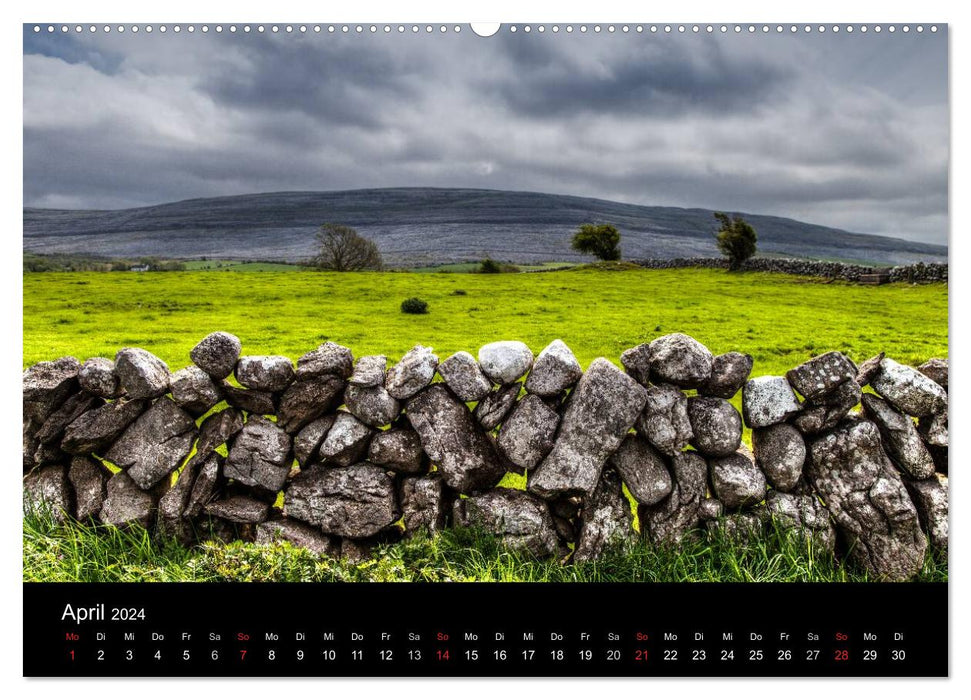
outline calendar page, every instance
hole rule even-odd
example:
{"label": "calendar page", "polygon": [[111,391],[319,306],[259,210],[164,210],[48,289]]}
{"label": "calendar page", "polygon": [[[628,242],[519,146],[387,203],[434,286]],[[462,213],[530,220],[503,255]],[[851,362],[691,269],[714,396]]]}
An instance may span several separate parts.
{"label": "calendar page", "polygon": [[384,23],[100,23],[23,25],[23,578],[25,676],[508,677],[940,677],[948,668],[948,28],[946,24]]}

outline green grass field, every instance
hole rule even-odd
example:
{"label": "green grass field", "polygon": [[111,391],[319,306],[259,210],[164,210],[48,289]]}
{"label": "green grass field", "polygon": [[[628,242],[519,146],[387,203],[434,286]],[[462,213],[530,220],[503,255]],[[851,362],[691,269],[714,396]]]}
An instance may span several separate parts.
{"label": "green grass field", "polygon": [[[755,357],[754,375],[781,374],[817,353],[839,349],[858,362],[881,351],[906,364],[948,355],[947,285],[869,287],[768,273],[735,273],[707,269],[655,270],[629,269],[621,265],[613,269],[579,268],[539,274],[476,275],[464,273],[323,273],[307,271],[193,271],[137,274],[41,273],[24,275],[24,366],[66,355],[111,357],[122,346],[141,346],[158,355],[174,370],[189,364],[189,349],[208,332],[224,329],[241,337],[245,354],[283,354],[295,359],[328,339],[349,346],[357,356],[382,352],[395,360],[416,343],[433,346],[442,359],[459,349],[475,353],[482,344],[499,339],[522,339],[537,353],[554,338],[564,339],[584,366],[600,355],[619,363],[621,351],[669,332],[688,332],[716,353],[739,350]],[[264,550],[253,545],[207,546],[197,551],[150,543],[145,536],[135,548],[124,533],[52,527],[24,520],[24,580],[230,580],[233,576],[256,580],[859,580],[860,575],[786,544],[767,542],[752,550],[699,543],[675,552],[660,552],[642,544],[601,563],[576,568],[529,561],[486,544],[480,554],[458,535],[390,546],[377,561],[358,566],[319,560],[287,547]],[[402,299],[418,296],[429,303],[428,315],[407,315],[398,310]],[[946,562],[929,561],[921,580],[946,580]],[[510,473],[502,484],[522,488],[524,478]]]}

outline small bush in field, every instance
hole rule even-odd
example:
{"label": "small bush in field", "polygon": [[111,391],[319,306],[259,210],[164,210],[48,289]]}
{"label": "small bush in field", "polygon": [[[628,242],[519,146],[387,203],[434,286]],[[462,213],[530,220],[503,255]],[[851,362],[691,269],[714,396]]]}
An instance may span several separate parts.
{"label": "small bush in field", "polygon": [[400,308],[403,313],[412,314],[428,314],[428,303],[414,296],[403,301]]}

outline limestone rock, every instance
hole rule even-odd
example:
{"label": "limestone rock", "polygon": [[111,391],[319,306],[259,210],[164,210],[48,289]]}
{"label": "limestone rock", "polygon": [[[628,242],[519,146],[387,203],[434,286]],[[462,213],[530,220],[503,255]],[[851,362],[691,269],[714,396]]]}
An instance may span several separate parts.
{"label": "limestone rock", "polygon": [[330,414],[317,419],[305,426],[296,436],[293,441],[294,455],[300,466],[307,467],[317,459],[319,448],[333,424],[337,416]]}
{"label": "limestone rock", "polygon": [[910,367],[900,364],[889,358],[884,358],[880,364],[880,370],[873,378],[870,383],[874,390],[898,410],[910,416],[922,417],[928,415],[947,412],[947,394],[941,386],[922,373]]}
{"label": "limestone rock", "polygon": [[296,433],[307,424],[339,405],[346,384],[343,379],[335,375],[321,375],[313,378],[299,380],[290,385],[281,396],[277,415],[280,427],[290,434]]}
{"label": "limestone rock", "polygon": [[129,427],[111,447],[105,456],[107,460],[125,470],[138,487],[144,490],[150,489],[180,466],[190,452],[196,436],[196,426],[193,418],[166,397],[159,399]]}
{"label": "limestone rock", "polygon": [[118,398],[122,393],[120,379],[115,369],[115,363],[111,359],[100,357],[93,357],[85,361],[78,374],[78,379],[81,389],[93,395],[108,399]]}
{"label": "limestone rock", "polygon": [[807,435],[814,435],[831,429],[847,416],[850,410],[860,402],[861,396],[861,386],[854,380],[849,380],[836,387],[833,391],[816,399],[810,400],[805,403],[803,409],[792,421],[793,425],[803,433]]}
{"label": "limestone rock", "polygon": [[367,461],[393,471],[405,474],[417,474],[426,470],[424,455],[418,433],[411,429],[393,429],[379,432],[371,440],[368,450]]}
{"label": "limestone rock", "polygon": [[540,352],[533,365],[525,384],[526,392],[544,397],[552,397],[575,385],[582,376],[583,372],[580,364],[571,350],[562,340],[556,339]]}
{"label": "limestone rock", "polygon": [[66,467],[62,465],[51,465],[34,471],[23,478],[24,511],[43,517],[50,517],[54,522],[65,523],[74,516],[73,494]]}
{"label": "limestone rock", "polygon": [[269,509],[268,505],[259,500],[241,495],[210,503],[203,508],[207,514],[227,520],[231,522],[251,524],[260,523],[266,520]]}
{"label": "limestone rock", "polygon": [[194,364],[215,379],[219,380],[227,378],[234,371],[242,347],[239,338],[229,333],[223,332],[214,332],[202,339],[190,352],[190,358]]}
{"label": "limestone rock", "polygon": [[195,518],[202,514],[204,507],[215,498],[222,484],[222,457],[216,453],[210,453],[205,459],[197,461],[192,460],[186,466],[187,470],[191,465],[194,470],[194,477],[191,490],[183,508],[183,516],[187,518]]}
{"label": "limestone rock", "polygon": [[319,449],[319,458],[334,465],[347,466],[357,463],[366,453],[369,443],[374,431],[349,413],[339,411],[332,426]]}
{"label": "limestone rock", "polygon": [[499,434],[498,445],[504,456],[520,469],[531,470],[547,455],[552,448],[559,419],[559,415],[547,406],[538,395],[530,394],[522,399],[508,418],[504,422]]}
{"label": "limestone rock", "polygon": [[611,453],[619,446],[641,412],[646,402],[647,391],[631,377],[625,374],[604,358],[597,358],[591,364],[575,388],[564,411],[559,432],[552,449],[536,470],[529,475],[528,489],[532,494],[549,499],[564,495],[586,495],[592,493],[599,480],[601,470]]}
{"label": "limestone rock", "polygon": [[411,477],[403,479],[401,483],[400,500],[403,520],[406,534],[410,536],[422,529],[430,533],[438,532],[445,527],[446,517],[446,507],[445,490],[441,479],[435,475]]}
{"label": "limestone rock", "polygon": [[272,415],[276,413],[276,397],[272,392],[242,389],[223,381],[220,385],[220,389],[227,403],[232,406],[251,414]]}
{"label": "limestone rock", "polygon": [[207,417],[200,426],[196,455],[192,458],[204,459],[218,447],[227,443],[243,429],[244,423],[242,413],[232,408],[226,408]]}
{"label": "limestone rock", "polygon": [[916,481],[904,479],[904,482],[916,508],[921,525],[929,537],[931,545],[940,551],[948,551],[948,504],[949,500],[948,485],[948,478],[941,474],[936,474],[927,479]]}
{"label": "limestone rock", "polygon": [[880,365],[886,354],[881,351],[879,354],[868,359],[859,365],[855,381],[862,387],[867,386],[875,375],[880,371]]}
{"label": "limestone rock", "polygon": [[101,523],[121,528],[135,524],[150,529],[154,518],[157,504],[155,495],[151,492],[141,490],[125,471],[113,475],[108,481],[106,489],[106,496],[100,515]]}
{"label": "limestone rock", "polygon": [[649,343],[644,343],[626,350],[621,353],[620,360],[622,365],[627,373],[639,383],[646,387],[651,383]]}
{"label": "limestone rock", "polygon": [[290,359],[282,356],[267,355],[240,356],[235,369],[235,377],[242,386],[253,390],[271,392],[280,392],[287,388],[295,378],[295,373]]}
{"label": "limestone rock", "polygon": [[438,366],[438,372],[445,382],[458,398],[465,402],[480,401],[492,390],[492,383],[482,371],[476,359],[469,352],[461,351],[452,355]]}
{"label": "limestone rock", "polygon": [[809,446],[808,475],[850,548],[848,558],[877,577],[896,580],[909,579],[921,569],[926,549],[926,541],[920,527],[916,510],[907,493],[900,475],[883,451],[877,426],[870,421],[852,421],[811,442]]}
{"label": "limestone rock", "polygon": [[340,557],[340,540],[325,535],[318,529],[290,518],[282,518],[259,523],[256,528],[256,544],[265,545],[282,541],[307,550],[316,555],[336,558]]}
{"label": "limestone rock", "polygon": [[497,387],[478,403],[473,414],[485,430],[490,431],[502,422],[512,409],[520,392],[522,385],[521,381],[511,384]]}
{"label": "limestone rock", "polygon": [[672,490],[672,480],[664,457],[645,440],[634,434],[628,434],[618,448],[609,458],[609,464],[614,467],[636,501],[642,505],[654,505],[666,497]]}
{"label": "limestone rock", "polygon": [[84,522],[99,515],[106,495],[106,488],[110,473],[104,466],[89,457],[81,456],[76,456],[72,459],[68,472],[68,477],[74,493],[75,507],[75,515],[78,520]]}
{"label": "limestone rock", "polygon": [[698,527],[701,521],[700,511],[701,503],[706,498],[708,468],[704,459],[699,454],[688,451],[674,456],[672,460],[672,488],[670,494],[660,502],[651,506],[640,506],[638,510],[642,535],[647,537],[654,544],[667,546],[679,544],[690,532]]}
{"label": "limestone rock", "polygon": [[54,410],[36,432],[35,437],[42,444],[54,443],[59,444],[62,440],[66,427],[82,415],[103,405],[104,401],[100,398],[83,392],[79,392],[67,398],[56,410]]}
{"label": "limestone rock", "polygon": [[791,425],[782,423],[754,430],[752,434],[753,451],[757,464],[777,491],[786,492],[791,491],[797,484],[802,476],[807,452],[805,443],[799,431]]}
{"label": "limestone rock", "polygon": [[157,512],[156,525],[157,532],[160,536],[173,538],[184,544],[189,544],[194,536],[191,520],[187,518],[185,512],[199,468],[199,464],[190,460],[179,474],[176,483],[159,499]]}
{"label": "limestone rock", "polygon": [[433,384],[409,400],[406,406],[408,418],[420,438],[424,451],[437,466],[446,485],[455,491],[466,494],[494,486],[504,475],[505,469],[493,445],[487,438],[483,429],[473,418],[467,407],[442,384]]}
{"label": "limestone rock", "polygon": [[890,458],[913,479],[921,480],[931,477],[935,470],[934,463],[929,451],[922,440],[912,419],[896,411],[884,400],[873,394],[865,394],[862,398],[864,415],[876,425],[880,432],[885,450]]}
{"label": "limestone rock", "polygon": [[189,366],[178,371],[170,377],[170,387],[172,398],[178,406],[193,416],[200,416],[204,414],[222,400],[222,395],[217,385],[207,373],[195,366]]}
{"label": "limestone rock", "polygon": [[931,379],[947,391],[948,387],[949,367],[947,358],[933,358],[916,368],[923,374]]}
{"label": "limestone rock", "polygon": [[262,488],[270,492],[277,492],[283,488],[291,466],[290,459],[291,437],[273,422],[261,416],[251,415],[234,442],[224,467],[225,476],[245,485]]}
{"label": "limestone rock", "polygon": [[396,399],[403,400],[413,396],[432,382],[439,363],[438,357],[433,353],[431,348],[420,345],[416,345],[403,356],[400,361],[387,372],[385,387],[390,395]]}
{"label": "limestone rock", "polygon": [[704,455],[714,457],[728,456],[734,453],[741,443],[742,429],[742,420],[736,408],[726,400],[717,398],[696,396],[689,399],[687,409],[693,435],[689,443]]}
{"label": "limestone rock", "polygon": [[61,443],[61,448],[68,453],[77,454],[99,453],[114,442],[149,406],[148,401],[141,400],[127,401],[120,400],[96,408],[83,414],[70,423],[65,430]]}
{"label": "limestone rock", "polygon": [[766,491],[766,481],[764,475],[745,452],[740,451],[726,457],[712,458],[709,462],[710,479],[715,494],[728,510],[732,510],[757,504],[764,499]]}
{"label": "limestone rock", "polygon": [[304,380],[329,375],[345,380],[351,376],[354,364],[352,351],[348,348],[332,342],[327,341],[316,349],[304,355],[298,359],[296,374],[297,380]]}
{"label": "limestone rock", "polygon": [[784,376],[762,376],[748,380],[743,389],[743,414],[747,425],[751,428],[760,428],[782,422],[800,411],[801,406],[791,386]]}
{"label": "limestone rock", "polygon": [[632,515],[629,503],[622,490],[620,479],[612,469],[604,469],[597,487],[587,502],[583,504],[579,533],[572,560],[577,563],[595,560],[608,548],[622,545],[629,540],[632,534]]}
{"label": "limestone rock", "polygon": [[839,352],[833,351],[815,357],[786,373],[786,377],[793,388],[806,399],[815,399],[831,392],[838,386],[846,381],[855,380],[858,372],[857,368],[846,356]]}
{"label": "limestone rock", "polygon": [[527,345],[519,341],[497,341],[485,345],[480,348],[478,354],[478,360],[483,372],[494,384],[507,385],[517,381],[531,368],[534,359],[532,352]]}
{"label": "limestone rock", "polygon": [[710,536],[716,539],[744,546],[760,539],[764,531],[762,519],[757,514],[746,512],[735,512],[717,519],[706,521],[705,526]]}
{"label": "limestone rock", "polygon": [[683,450],[693,438],[693,432],[688,413],[688,401],[686,396],[674,386],[665,384],[647,386],[647,397],[644,409],[637,419],[635,426],[638,432],[664,454],[671,456]]}
{"label": "limestone rock", "polygon": [[705,498],[700,502],[698,513],[702,521],[707,521],[716,520],[724,516],[724,504],[716,498]]}
{"label": "limestone rock", "polygon": [[22,382],[24,416],[41,423],[71,395],[78,391],[78,376],[81,366],[78,360],[72,357],[64,357],[52,362],[40,362],[24,371]]}
{"label": "limestone rock", "polygon": [[291,480],[285,495],[285,515],[321,528],[324,533],[353,538],[362,538],[374,535],[398,520],[401,514],[397,502],[393,480],[379,467],[365,463],[350,466],[330,468],[316,467],[302,472]]}
{"label": "limestone rock", "polygon": [[505,546],[511,549],[526,552],[538,558],[547,558],[559,552],[560,544],[552,517],[545,502],[523,491],[504,488],[498,488],[463,499],[457,499],[454,503],[453,512],[456,523],[464,527],[480,527],[498,537]]}
{"label": "limestone rock", "polygon": [[353,373],[348,380],[348,383],[353,386],[364,387],[371,387],[384,386],[386,380],[387,366],[387,357],[384,355],[370,355],[359,358],[354,368]]}
{"label": "limestone rock", "polygon": [[713,355],[706,347],[693,338],[684,334],[676,333],[655,338],[649,345],[648,350],[652,383],[668,383],[683,388],[696,388],[704,385],[710,378],[713,366]]}
{"label": "limestone rock", "polygon": [[941,447],[946,448],[948,445],[948,419],[946,413],[922,417],[918,423],[918,431],[922,437],[929,446]]}
{"label": "limestone rock", "polygon": [[400,415],[401,407],[399,402],[388,393],[384,386],[363,387],[354,385],[349,385],[344,394],[344,398],[347,410],[361,421],[372,427],[379,427],[391,424]]}
{"label": "limestone rock", "polygon": [[734,351],[713,357],[711,376],[699,390],[699,394],[726,399],[732,398],[744,385],[748,379],[753,367],[753,359],[751,355]]}
{"label": "limestone rock", "polygon": [[131,399],[150,399],[159,397],[168,392],[169,388],[170,372],[165,362],[146,350],[139,348],[122,348],[115,356],[115,369],[122,387]]}
{"label": "limestone rock", "polygon": [[793,531],[816,549],[832,555],[835,548],[836,535],[829,512],[816,495],[810,494],[801,495],[772,491],[766,498],[766,514],[774,519],[775,523],[783,529]]}

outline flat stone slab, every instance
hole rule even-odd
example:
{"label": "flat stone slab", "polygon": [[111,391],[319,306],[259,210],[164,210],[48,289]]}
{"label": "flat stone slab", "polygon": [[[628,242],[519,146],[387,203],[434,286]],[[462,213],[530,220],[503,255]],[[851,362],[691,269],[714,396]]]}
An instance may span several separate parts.
{"label": "flat stone slab", "polygon": [[353,538],[365,538],[376,534],[398,520],[401,514],[398,504],[393,480],[379,467],[365,463],[351,466],[330,468],[317,467],[303,472],[294,477],[286,491],[284,505],[285,515],[318,527],[327,534]]}
{"label": "flat stone slab", "polygon": [[577,563],[592,561],[600,557],[603,552],[613,547],[621,547],[630,540],[633,533],[632,525],[633,519],[630,504],[623,492],[620,477],[610,468],[603,470],[597,487],[592,495],[582,508],[581,521],[573,556],[573,561]]}
{"label": "flat stone slab", "polygon": [[185,503],[183,510],[183,517],[194,518],[202,514],[205,506],[217,497],[223,482],[222,473],[223,460],[222,456],[216,453],[210,453],[206,458],[194,463],[190,461],[186,468],[191,465],[195,468],[195,473],[190,494]]}
{"label": "flat stone slab", "polygon": [[889,358],[884,358],[880,364],[880,369],[871,380],[870,384],[876,392],[898,410],[910,416],[922,417],[927,415],[945,413],[948,405],[947,393],[941,386],[924,374],[913,368],[900,364]]}
{"label": "flat stone slab", "polygon": [[572,351],[562,340],[556,339],[541,351],[534,361],[528,377],[525,383],[525,388],[527,392],[545,397],[553,397],[574,386],[582,376],[583,372],[580,364]]}
{"label": "flat stone slab", "polygon": [[452,355],[440,364],[437,369],[438,373],[457,397],[466,402],[481,401],[491,390],[493,385],[491,380],[486,377],[475,358],[469,352],[461,351]]}
{"label": "flat stone slab", "polygon": [[194,419],[167,397],[159,399],[132,424],[111,447],[105,456],[108,461],[124,469],[137,486],[144,490],[150,489],[180,466],[191,451],[197,432]]}
{"label": "flat stone slab", "polygon": [[290,470],[291,437],[273,422],[261,416],[251,415],[234,442],[224,467],[225,476],[248,486],[259,487],[270,492],[277,492],[283,488]]}
{"label": "flat stone slab", "polygon": [[324,534],[318,529],[290,518],[282,518],[259,523],[256,528],[256,536],[255,540],[257,544],[266,545],[277,542],[287,542],[296,547],[305,549],[319,556],[327,556],[333,558],[340,558],[340,539],[331,537]]}
{"label": "flat stone slab", "polygon": [[537,558],[544,559],[560,553],[560,543],[552,517],[545,502],[523,491],[504,488],[497,488],[465,499],[457,499],[453,505],[453,515],[457,524],[464,527],[480,527],[498,537],[506,548],[526,552]]}
{"label": "flat stone slab", "polygon": [[296,374],[297,379],[304,380],[327,375],[335,376],[345,380],[349,378],[353,372],[354,360],[352,351],[348,348],[333,342],[327,341],[314,350],[307,353],[298,359]]}
{"label": "flat stone slab", "polygon": [[718,398],[696,396],[688,399],[688,415],[692,430],[691,445],[701,453],[710,457],[727,456],[734,453],[740,446],[742,433],[742,420],[736,408],[726,400]]}
{"label": "flat stone slab", "polygon": [[760,428],[783,422],[800,411],[801,406],[791,386],[785,377],[768,375],[750,379],[743,388],[743,414],[746,424],[751,428]]}
{"label": "flat stone slab", "polygon": [[519,341],[497,341],[482,346],[478,352],[478,362],[484,373],[494,384],[507,385],[515,382],[526,374],[532,366],[534,357],[532,352],[526,344]]}
{"label": "flat stone slab", "polygon": [[630,376],[622,372],[606,359],[597,357],[591,364],[575,388],[565,408],[556,440],[551,451],[535,471],[528,476],[528,492],[543,498],[550,499],[565,495],[590,495],[596,487],[601,471],[609,456],[617,449],[643,409],[647,398],[647,391]]}
{"label": "flat stone slab", "polygon": [[274,415],[277,411],[277,395],[270,392],[244,389],[234,386],[226,382],[221,382],[220,387],[227,404],[251,414],[268,415]]}
{"label": "flat stone slab", "polygon": [[237,523],[253,524],[265,521],[269,511],[269,507],[265,502],[245,496],[238,495],[222,500],[211,502],[203,508],[207,514]]}
{"label": "flat stone slab", "polygon": [[289,358],[275,355],[252,355],[240,357],[235,368],[235,377],[242,386],[253,390],[271,392],[280,392],[287,388],[295,379],[295,373],[292,363]]}
{"label": "flat stone slab", "polygon": [[934,474],[935,468],[932,456],[919,435],[917,427],[911,418],[896,411],[888,402],[873,394],[864,394],[862,398],[863,414],[879,428],[884,448],[891,460],[913,479],[920,480],[929,478]]}
{"label": "flat stone slab", "polygon": [[147,350],[129,347],[119,350],[115,358],[115,369],[120,380],[121,386],[131,399],[150,399],[162,396],[169,391],[170,372],[166,363]]}
{"label": "flat stone slab", "polygon": [[645,406],[635,424],[637,431],[662,453],[671,456],[683,450],[689,443],[694,435],[688,413],[688,399],[677,387],[666,384],[648,386]]}
{"label": "flat stone slab", "polygon": [[61,448],[66,452],[73,454],[99,453],[110,445],[141,415],[146,411],[150,404],[143,399],[133,401],[115,401],[89,411],[78,417],[66,427],[61,442]]}
{"label": "flat stone slab", "polygon": [[83,523],[98,516],[103,505],[106,494],[107,482],[111,474],[102,464],[88,457],[82,456],[75,456],[71,461],[68,471],[68,477],[75,496],[75,517]]}
{"label": "flat stone slab", "polygon": [[54,443],[59,444],[68,425],[84,414],[105,404],[104,400],[96,396],[90,395],[84,392],[78,392],[65,400],[57,409],[52,412],[35,433],[36,439],[42,444]]}
{"label": "flat stone slab", "polygon": [[618,448],[609,459],[609,464],[615,469],[635,500],[641,505],[652,505],[658,503],[670,493],[673,485],[670,472],[664,456],[647,441],[636,435],[628,434]]}
{"label": "flat stone slab", "polygon": [[815,357],[786,373],[786,377],[792,387],[806,399],[815,399],[829,393],[842,383],[856,379],[858,369],[846,356],[839,352],[833,351]]}

